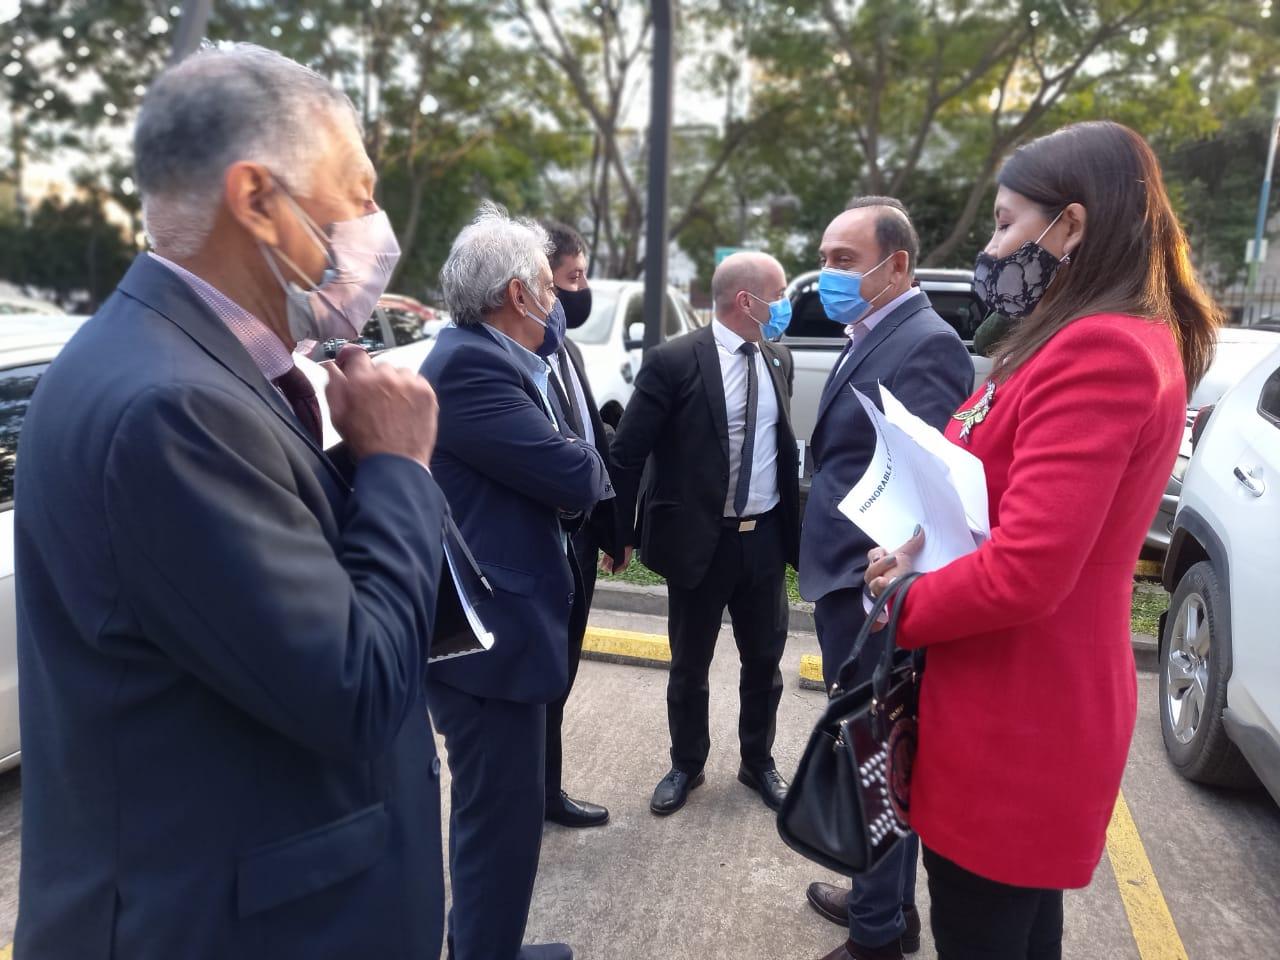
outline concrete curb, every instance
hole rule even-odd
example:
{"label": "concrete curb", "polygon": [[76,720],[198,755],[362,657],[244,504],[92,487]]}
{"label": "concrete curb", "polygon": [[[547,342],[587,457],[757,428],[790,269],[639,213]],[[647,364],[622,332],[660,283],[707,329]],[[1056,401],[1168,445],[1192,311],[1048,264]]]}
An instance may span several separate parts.
{"label": "concrete curb", "polygon": [[[594,595],[593,605],[610,611],[639,614],[665,618],[668,612],[666,586],[653,586],[611,581],[602,577],[597,582]],[[813,604],[802,601],[790,604],[789,632],[816,632],[813,616]],[[721,622],[729,623],[727,610]]]}
{"label": "concrete curb", "polygon": [[[668,638],[662,635],[593,627],[588,627],[583,646],[583,658],[594,660],[669,669],[671,656]],[[595,604],[611,611],[665,617],[667,613],[666,591],[664,586],[649,586],[601,581],[595,592]],[[1132,645],[1136,664],[1139,669],[1153,671],[1158,668],[1158,645],[1155,636],[1133,634]],[[803,655],[800,663],[798,684],[802,689],[823,690],[821,656]],[[814,632],[812,604],[791,604],[790,630],[797,632]]]}

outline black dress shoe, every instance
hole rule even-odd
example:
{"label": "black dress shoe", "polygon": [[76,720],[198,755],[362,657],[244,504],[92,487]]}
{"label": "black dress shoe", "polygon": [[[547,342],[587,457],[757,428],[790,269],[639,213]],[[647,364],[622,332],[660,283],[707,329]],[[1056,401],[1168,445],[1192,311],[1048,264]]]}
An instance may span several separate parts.
{"label": "black dress shoe", "polygon": [[903,960],[903,955],[899,945],[896,941],[884,946],[872,948],[861,945],[852,940],[848,940],[843,946],[838,947],[821,960]]}
{"label": "black dress shoe", "polygon": [[903,912],[906,925],[906,929],[900,940],[902,952],[906,954],[915,954],[921,949],[921,921],[917,908],[913,906],[903,906]]}
{"label": "black dress shoe", "polygon": [[757,791],[770,809],[778,812],[787,794],[788,784],[778,772],[775,766],[756,772],[749,771],[745,766],[740,768],[738,775],[738,780],[745,785]]}
{"label": "black dress shoe", "polygon": [[651,800],[650,808],[653,813],[662,816],[670,815],[684,806],[692,789],[702,785],[705,781],[704,775],[701,771],[694,777],[674,768],[658,783]]}
{"label": "black dress shoe", "polygon": [[816,882],[809,885],[806,892],[807,900],[816,912],[831,922],[846,928],[848,927],[848,901],[849,889],[824,882]]}
{"label": "black dress shoe", "polygon": [[601,826],[608,822],[609,814],[607,809],[598,805],[573,799],[562,790],[558,796],[547,800],[545,815],[546,820],[569,828],[583,828]]}

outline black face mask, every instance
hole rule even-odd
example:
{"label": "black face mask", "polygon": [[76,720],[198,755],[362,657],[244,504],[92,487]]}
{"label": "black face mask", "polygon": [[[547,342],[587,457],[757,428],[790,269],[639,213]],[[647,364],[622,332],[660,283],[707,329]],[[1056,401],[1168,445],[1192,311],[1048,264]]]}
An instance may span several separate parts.
{"label": "black face mask", "polygon": [[590,315],[592,307],[592,293],[590,287],[574,291],[563,289],[557,286],[556,291],[565,313],[568,329],[575,329],[585,324]]}

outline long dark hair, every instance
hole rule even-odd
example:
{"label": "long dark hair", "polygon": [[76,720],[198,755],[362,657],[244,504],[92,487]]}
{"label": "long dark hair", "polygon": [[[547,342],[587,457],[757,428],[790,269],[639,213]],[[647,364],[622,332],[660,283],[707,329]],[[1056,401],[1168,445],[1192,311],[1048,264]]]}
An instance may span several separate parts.
{"label": "long dark hair", "polygon": [[1166,323],[1172,331],[1181,354],[1189,393],[1204,375],[1212,359],[1222,315],[1201,286],[1190,263],[1188,241],[1172,209],[1155,155],[1142,136],[1121,124],[1103,121],[1073,124],[1020,147],[1004,165],[998,177],[999,184],[1033,201],[1051,218],[1073,202],[1084,206],[1087,214],[1084,238],[1067,263],[1060,267],[1037,309],[1014,329],[995,354],[994,379],[1004,381],[1063,328],[1078,318],[1101,313],[1123,313]]}

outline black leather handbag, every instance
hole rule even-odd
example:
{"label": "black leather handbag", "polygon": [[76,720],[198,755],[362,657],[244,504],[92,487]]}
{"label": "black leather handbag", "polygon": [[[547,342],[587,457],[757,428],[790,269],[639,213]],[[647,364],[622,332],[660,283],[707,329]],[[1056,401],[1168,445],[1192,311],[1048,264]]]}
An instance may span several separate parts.
{"label": "black leather handbag", "polygon": [[915,752],[922,655],[897,650],[894,638],[906,593],[920,573],[900,577],[879,597],[856,640],[851,655],[836,675],[844,675],[861,652],[887,604],[893,603],[888,623],[883,627],[884,651],[871,680],[847,692],[837,688],[811,736],[778,815],[778,831],[786,844],[801,855],[833,871],[850,876],[875,868],[911,831],[909,824],[911,769]]}

